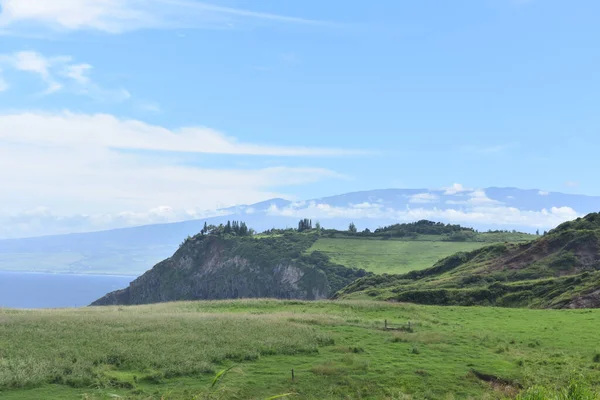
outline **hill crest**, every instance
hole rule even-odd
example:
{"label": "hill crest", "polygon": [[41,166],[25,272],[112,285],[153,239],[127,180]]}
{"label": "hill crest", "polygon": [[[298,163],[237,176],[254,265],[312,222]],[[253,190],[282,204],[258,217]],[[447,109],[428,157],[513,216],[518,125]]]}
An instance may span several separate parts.
{"label": "hill crest", "polygon": [[404,301],[429,304],[525,306],[563,308],[600,307],[600,214],[594,213],[573,221],[565,223],[538,239],[528,243],[514,244],[497,244],[467,253],[459,253],[441,260],[431,268],[402,275],[375,276],[359,279],[338,293],[336,297],[355,297],[360,293],[387,300]]}

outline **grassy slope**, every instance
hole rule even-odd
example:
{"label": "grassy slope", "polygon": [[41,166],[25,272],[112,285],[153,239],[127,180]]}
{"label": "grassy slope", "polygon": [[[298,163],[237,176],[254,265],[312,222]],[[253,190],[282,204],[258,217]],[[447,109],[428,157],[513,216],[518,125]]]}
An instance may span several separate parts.
{"label": "grassy slope", "polygon": [[404,301],[425,304],[454,305],[485,305],[545,307],[599,307],[600,300],[600,214],[591,214],[583,218],[564,224],[533,242],[517,244],[497,244],[467,253],[458,253],[440,261],[431,268],[402,275],[373,276],[360,279],[342,290],[337,297],[352,298],[363,298],[369,296],[380,299]]}
{"label": "grassy slope", "polygon": [[414,270],[419,270],[431,267],[439,260],[455,253],[475,250],[495,242],[523,242],[532,240],[536,236],[520,233],[483,233],[477,235],[477,241],[467,242],[459,242],[441,241],[439,236],[429,235],[421,235],[415,240],[382,240],[378,238],[351,238],[341,235],[335,238],[321,238],[310,248],[309,252],[320,251],[328,255],[332,262],[354,268],[361,268],[374,273],[402,274]]}
{"label": "grassy slope", "polygon": [[[478,379],[468,371],[472,369],[530,386],[537,383],[552,385],[565,383],[573,371],[579,371],[598,388],[600,382],[600,361],[597,332],[600,321],[600,310],[544,311],[523,309],[438,307],[368,302],[314,302],[260,300],[172,303],[133,307],[104,307],[87,309],[22,311],[0,310],[0,397],[5,400],[38,399],[104,399],[116,394],[130,399],[185,399],[198,398],[249,399],[289,392],[299,393],[302,399],[358,398],[365,399],[461,399],[502,398],[507,394]],[[220,383],[215,397],[208,397],[207,390],[215,370],[234,363],[238,364]],[[385,319],[394,327],[404,327],[409,320],[414,332],[381,330]],[[290,377],[292,367],[297,375],[293,383]]]}
{"label": "grassy slope", "polygon": [[485,243],[467,242],[404,241],[394,240],[349,239],[345,238],[336,239],[332,238],[323,238],[316,242],[309,251],[321,251],[328,255],[333,262],[353,268],[361,268],[374,273],[391,273],[398,274],[430,267],[438,260],[456,252],[475,250],[485,245]]}

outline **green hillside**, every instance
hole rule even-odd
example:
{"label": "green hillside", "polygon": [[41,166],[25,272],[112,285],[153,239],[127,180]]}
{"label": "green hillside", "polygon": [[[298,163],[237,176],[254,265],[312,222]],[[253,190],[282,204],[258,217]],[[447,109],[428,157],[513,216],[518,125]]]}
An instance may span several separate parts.
{"label": "green hillside", "polygon": [[371,276],[358,280],[338,293],[338,297],[352,298],[371,297],[387,300],[405,301],[426,304],[457,305],[485,305],[569,308],[600,307],[600,214],[596,213],[561,225],[533,242],[514,244],[496,244],[469,252],[455,254],[440,261],[430,268],[398,275]]}
{"label": "green hillside", "polygon": [[321,238],[309,250],[309,252],[319,251],[328,255],[333,262],[354,268],[361,268],[377,274],[386,273],[398,274],[430,267],[439,260],[457,252],[474,250],[486,245],[485,243],[475,242],[456,242],[401,240],[379,240],[347,238]]}
{"label": "green hillside", "polygon": [[440,236],[432,235],[423,235],[413,239],[400,239],[386,240],[340,235],[336,238],[325,237],[318,239],[308,251],[310,253],[317,251],[321,252],[329,256],[332,262],[352,268],[357,268],[378,274],[400,274],[415,270],[419,270],[431,267],[439,260],[459,252],[466,252],[481,248],[495,242],[518,242],[529,241],[537,236],[517,233],[504,234],[484,233],[479,235],[473,241],[449,241]]}
{"label": "green hillside", "polygon": [[431,267],[438,261],[455,253],[476,250],[492,243],[502,243],[506,242],[515,243],[528,242],[538,237],[527,233],[501,231],[489,232],[478,232],[471,228],[423,220],[406,224],[398,224],[378,229],[373,232],[365,231],[356,233],[337,231],[324,231],[319,238],[308,251],[309,253],[317,251],[326,254],[333,262],[351,268],[359,268],[377,274],[402,274],[407,272]]}
{"label": "green hillside", "polygon": [[160,262],[136,279],[126,288],[112,292],[93,302],[93,305],[131,305],[184,300],[209,300],[235,298],[289,298],[314,300],[328,298],[360,277],[385,271],[397,273],[427,268],[443,257],[460,250],[481,248],[487,240],[498,240],[498,235],[522,241],[524,234],[500,232],[483,234],[460,226],[425,221],[382,228],[373,232],[357,232],[351,225],[348,231],[326,230],[313,226],[309,219],[299,221],[298,229],[272,230],[257,235],[245,223],[236,221],[217,226],[206,225],[199,234],[186,238],[172,256]]}
{"label": "green hillside", "polygon": [[323,230],[318,239],[307,252],[320,252],[326,254],[332,262],[351,268],[363,269],[376,274],[399,274],[431,267],[438,261],[458,252],[466,252],[481,248],[492,243],[514,243],[529,242],[539,236],[524,233],[503,231],[485,232],[478,232],[471,228],[423,220],[412,223],[398,224],[380,228],[374,231],[354,232],[330,230]]}
{"label": "green hillside", "polygon": [[[278,394],[293,393],[297,399],[510,399],[522,391],[524,400],[551,398],[532,394],[562,390],[574,379],[586,383],[587,387],[572,383],[570,391],[581,396],[566,399],[596,399],[596,394],[584,392],[600,388],[600,353],[597,330],[600,325],[600,310],[538,310],[472,307],[438,307],[380,302],[335,301],[230,300],[219,301],[171,303],[124,307],[98,307],[63,310],[0,310],[0,396],[3,400],[124,399],[146,400],[237,399],[264,399]],[[212,388],[216,372],[234,365]]]}

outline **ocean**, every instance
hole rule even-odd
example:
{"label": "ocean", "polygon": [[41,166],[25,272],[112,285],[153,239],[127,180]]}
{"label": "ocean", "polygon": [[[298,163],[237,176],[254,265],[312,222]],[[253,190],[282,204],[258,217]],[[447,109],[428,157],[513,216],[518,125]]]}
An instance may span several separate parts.
{"label": "ocean", "polygon": [[136,277],[132,276],[89,275],[12,272],[0,271],[0,308],[49,308],[82,307],[87,305],[109,292],[127,287]]}

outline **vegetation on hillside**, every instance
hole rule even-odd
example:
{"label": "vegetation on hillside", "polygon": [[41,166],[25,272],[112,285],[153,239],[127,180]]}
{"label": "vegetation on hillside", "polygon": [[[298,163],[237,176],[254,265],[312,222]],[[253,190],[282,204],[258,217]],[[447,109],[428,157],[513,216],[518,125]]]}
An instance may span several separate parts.
{"label": "vegetation on hillside", "polygon": [[324,254],[306,254],[308,250],[319,237],[316,232],[287,232],[280,234],[238,236],[233,230],[227,233],[219,228],[219,233],[203,233],[187,238],[173,256],[157,264],[151,269],[130,283],[129,287],[112,292],[93,302],[92,305],[126,305],[185,300],[202,300],[263,297],[308,299],[312,300],[327,298],[356,279],[369,274],[360,268],[350,268],[334,263]]}
{"label": "vegetation on hillside", "polygon": [[350,223],[348,230],[325,229],[318,221],[313,228],[312,219],[301,219],[298,224],[298,228],[274,229],[265,230],[261,235],[274,235],[297,232],[312,232],[326,238],[368,239],[377,240],[404,240],[466,242],[522,242],[532,240],[539,236],[515,231],[490,230],[486,232],[480,232],[474,229],[455,224],[447,224],[426,220],[422,220],[410,223],[400,223],[378,228],[373,231],[367,228],[360,232],[355,223]]}
{"label": "vegetation on hillside", "polygon": [[355,282],[338,293],[338,297],[359,297],[368,296],[382,299],[413,302],[425,304],[522,306],[559,308],[566,307],[600,307],[600,214],[591,214],[583,218],[563,224],[533,242],[516,244],[497,244],[473,251],[455,254],[440,261],[430,268],[401,275],[390,275],[366,277]]}
{"label": "vegetation on hillside", "polygon": [[439,260],[458,252],[475,250],[489,244],[484,242],[459,242],[424,240],[373,240],[366,238],[350,238],[346,237],[334,238],[322,237],[309,248],[307,252],[320,252],[327,255],[333,262],[353,268],[359,268],[377,274],[387,273],[392,274],[400,274],[415,270],[419,270],[431,267]]}
{"label": "vegetation on hillside", "polygon": [[[0,310],[0,396],[3,400],[46,399],[101,399],[118,398],[142,400],[176,399],[263,399],[279,393],[296,393],[300,399],[508,399],[522,393],[521,399],[547,399],[535,393],[554,393],[557,399],[576,399],[557,395],[573,386],[571,380],[590,393],[599,386],[582,387],[580,382],[596,385],[600,382],[600,357],[596,330],[600,323],[600,310],[571,310],[567,311],[491,308],[431,307],[380,302],[326,301],[229,300],[222,301],[169,303],[130,307],[105,307],[63,310]],[[235,365],[219,383],[219,390],[210,390],[215,372]]]}
{"label": "vegetation on hillside", "polygon": [[[429,267],[436,261],[457,251],[480,248],[487,238],[483,235],[520,235],[524,234],[499,232],[478,233],[469,228],[426,221],[394,225],[368,235],[357,233],[356,225],[351,222],[347,231],[325,230],[318,222],[314,224],[309,218],[298,221],[298,228],[276,229],[257,234],[242,221],[228,221],[217,226],[205,224],[199,234],[187,237],[173,256],[161,262],[132,282],[128,288],[109,293],[92,305],[139,304],[167,301],[257,297],[316,299],[329,297],[357,279],[374,273],[389,272],[397,273]],[[475,240],[456,239],[451,236],[463,232],[476,233]],[[390,240],[387,232],[401,236]],[[408,239],[398,232],[411,232]],[[377,236],[382,232],[386,232],[385,236]],[[520,240],[520,236],[512,239]]]}

